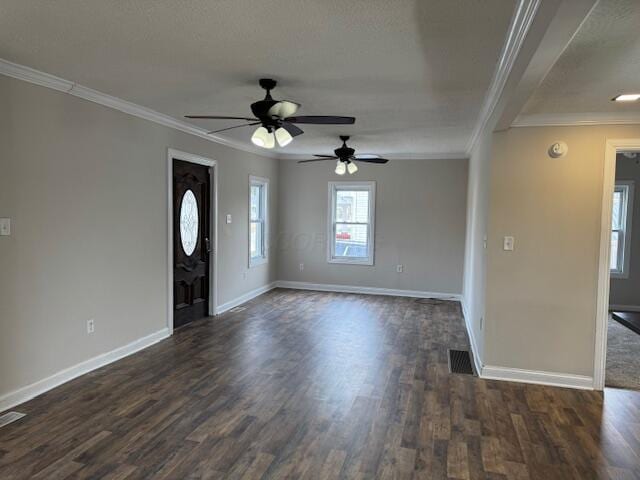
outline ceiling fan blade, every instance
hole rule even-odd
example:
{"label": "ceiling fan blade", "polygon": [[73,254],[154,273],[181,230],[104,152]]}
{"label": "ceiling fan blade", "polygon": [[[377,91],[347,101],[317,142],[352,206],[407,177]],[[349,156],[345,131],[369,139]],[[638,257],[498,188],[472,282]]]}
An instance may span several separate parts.
{"label": "ceiling fan blade", "polygon": [[358,154],[354,155],[355,160],[356,159],[365,159],[380,158],[379,155],[375,154]]}
{"label": "ceiling fan blade", "polygon": [[363,158],[351,157],[353,161],[354,160],[358,162],[363,162],[380,164],[384,164],[388,162],[389,162],[389,160],[384,158],[376,157],[378,158]]}
{"label": "ceiling fan blade", "polygon": [[295,102],[283,100],[284,101],[279,101],[268,110],[268,114],[272,116],[276,116],[283,119],[292,116],[296,113],[298,109],[301,105]]}
{"label": "ceiling fan blade", "polygon": [[304,131],[298,127],[288,122],[283,122],[282,124],[282,128],[283,128],[293,137],[295,137],[304,133]]}
{"label": "ceiling fan blade", "polygon": [[316,154],[313,156],[323,158],[329,158],[333,159],[337,158],[336,156],[332,155],[324,155]]}
{"label": "ceiling fan blade", "polygon": [[303,163],[319,161],[331,160],[335,160],[339,157],[325,157],[321,158],[318,158],[303,160],[298,161],[297,163]]}
{"label": "ceiling fan blade", "polygon": [[248,124],[237,125],[230,127],[225,128],[207,132],[207,134],[212,134],[221,132],[237,128],[251,126],[257,125],[261,123],[261,122],[257,121],[259,122],[248,123]]}
{"label": "ceiling fan blade", "polygon": [[339,116],[296,116],[286,118],[285,121],[293,123],[312,124],[342,125],[345,124],[355,124],[355,117]]}
{"label": "ceiling fan blade", "polygon": [[210,119],[233,120],[237,120],[256,121],[259,119],[255,118],[244,117],[224,116],[220,116],[200,115],[186,115],[185,118],[194,119]]}

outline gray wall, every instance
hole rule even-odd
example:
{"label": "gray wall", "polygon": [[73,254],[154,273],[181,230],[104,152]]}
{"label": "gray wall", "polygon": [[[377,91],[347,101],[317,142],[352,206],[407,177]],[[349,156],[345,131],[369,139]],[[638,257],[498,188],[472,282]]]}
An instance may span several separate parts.
{"label": "gray wall", "polygon": [[629,180],[634,182],[634,199],[631,230],[632,236],[631,235],[629,274],[628,278],[612,278],[610,281],[610,305],[616,305],[635,306],[640,307],[640,193],[637,188],[640,188],[640,165],[637,164],[637,160],[628,158],[619,153],[616,160],[616,180]]}
{"label": "gray wall", "polygon": [[[594,370],[596,305],[605,146],[607,139],[640,138],[640,126],[586,126],[572,127],[517,128],[495,134],[492,158],[488,237],[484,360],[486,365],[591,376]],[[566,157],[551,160],[546,153],[549,146],[559,140],[565,141],[569,148]],[[515,236],[515,250],[510,252],[502,250],[502,242],[505,235]]]}
{"label": "gray wall", "polygon": [[[290,160],[280,160],[279,218],[279,280],[332,284],[339,284],[459,294],[462,290],[462,278],[465,231],[467,171],[467,160],[397,160],[385,165],[373,165],[359,164],[360,169],[355,177],[335,175],[333,162],[320,162],[302,165]],[[339,265],[327,263],[326,242],[328,199],[328,182],[342,180],[377,181],[375,266]],[[404,273],[396,273],[396,264],[404,264]],[[299,263],[304,263],[304,271],[300,272]]]}
{"label": "gray wall", "polygon": [[[0,396],[9,392],[164,328],[167,315],[167,217],[167,147],[219,160],[219,304],[276,280],[275,250],[268,265],[247,269],[247,245],[248,175],[253,174],[271,178],[271,219],[277,226],[278,162],[232,149],[137,118],[58,92],[0,76],[0,146],[0,216],[12,218],[12,236],[0,238]],[[86,319],[95,318],[95,334],[86,335]],[[230,226],[221,221],[227,212],[234,216]]]}

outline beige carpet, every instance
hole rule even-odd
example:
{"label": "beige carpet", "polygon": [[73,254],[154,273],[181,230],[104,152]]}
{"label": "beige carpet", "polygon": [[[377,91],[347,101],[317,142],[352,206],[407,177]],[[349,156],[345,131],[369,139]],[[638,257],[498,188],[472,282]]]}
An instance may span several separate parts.
{"label": "beige carpet", "polygon": [[607,359],[605,383],[608,387],[624,388],[636,390],[640,390],[640,335],[637,334],[609,317],[608,327],[607,350]]}

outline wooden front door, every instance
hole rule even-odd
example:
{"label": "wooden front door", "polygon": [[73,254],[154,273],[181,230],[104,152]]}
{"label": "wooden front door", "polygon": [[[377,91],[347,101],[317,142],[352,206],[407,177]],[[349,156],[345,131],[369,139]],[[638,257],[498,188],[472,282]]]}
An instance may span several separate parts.
{"label": "wooden front door", "polygon": [[173,287],[174,307],[174,329],[208,315],[209,303],[210,273],[209,265],[210,259],[210,171],[209,167],[174,159],[173,164],[173,263],[174,283]]}

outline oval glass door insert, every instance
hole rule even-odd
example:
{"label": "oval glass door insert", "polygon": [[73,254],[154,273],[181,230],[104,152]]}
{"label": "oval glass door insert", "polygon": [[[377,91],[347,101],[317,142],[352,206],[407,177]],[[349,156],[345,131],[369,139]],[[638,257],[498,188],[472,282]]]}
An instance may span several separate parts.
{"label": "oval glass door insert", "polygon": [[192,255],[196,248],[198,236],[199,216],[197,201],[195,196],[192,190],[187,190],[183,196],[180,209],[180,234],[182,247],[186,255],[188,256]]}

